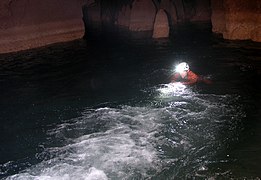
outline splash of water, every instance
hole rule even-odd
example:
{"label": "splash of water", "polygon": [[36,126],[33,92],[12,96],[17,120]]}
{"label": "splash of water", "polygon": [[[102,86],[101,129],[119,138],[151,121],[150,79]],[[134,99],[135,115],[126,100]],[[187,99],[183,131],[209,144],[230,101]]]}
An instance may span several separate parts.
{"label": "splash of water", "polygon": [[[18,174],[9,177],[6,179],[99,179],[103,180],[112,179],[124,179],[169,178],[184,178],[186,174],[195,177],[200,172],[209,172],[209,166],[214,162],[210,160],[215,157],[218,152],[223,150],[229,138],[235,138],[237,124],[244,115],[240,113],[240,107],[232,103],[238,98],[227,95],[199,94],[184,86],[174,86],[172,84],[162,86],[155,90],[161,94],[154,101],[161,101],[167,98],[171,99],[159,106],[149,105],[144,107],[136,106],[120,106],[116,108],[107,107],[94,109],[87,109],[83,112],[81,117],[69,120],[59,125],[48,132],[51,141],[55,141],[54,145],[47,146],[44,151],[36,155],[42,162]],[[227,133],[225,137],[219,135],[224,131]],[[221,159],[220,161],[224,162],[228,160]],[[210,176],[204,175],[204,177],[212,177]]]}

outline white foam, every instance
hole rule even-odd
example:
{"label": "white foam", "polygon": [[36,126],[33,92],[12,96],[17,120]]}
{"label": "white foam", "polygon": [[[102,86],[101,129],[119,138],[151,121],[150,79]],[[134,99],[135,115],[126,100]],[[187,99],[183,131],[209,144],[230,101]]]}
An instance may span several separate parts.
{"label": "white foam", "polygon": [[157,109],[153,110],[145,107],[134,107],[124,106],[122,109],[102,108],[95,110],[88,114],[83,113],[85,116],[57,126],[54,130],[49,132],[50,136],[68,139],[63,134],[68,129],[74,127],[76,132],[79,125],[84,127],[84,123],[88,121],[94,121],[103,121],[109,123],[108,130],[81,136],[74,139],[70,139],[70,144],[60,147],[54,147],[46,148],[44,153],[50,154],[52,158],[34,166],[22,173],[9,177],[9,179],[89,179],[93,180],[120,179],[130,179],[136,176],[146,178],[150,177],[149,171],[159,169],[158,164],[159,160],[157,156],[157,152],[154,146],[155,140],[154,136],[159,124],[155,121],[160,118],[160,111]]}
{"label": "white foam", "polygon": [[[185,89],[181,98],[185,98],[185,100],[179,101],[174,100],[170,102],[171,106],[155,107],[140,107],[122,106],[119,108],[110,108],[108,107],[84,111],[81,117],[69,120],[69,121],[59,125],[49,132],[50,139],[58,139],[67,143],[60,146],[46,148],[44,153],[49,154],[49,159],[42,162],[28,169],[24,172],[10,177],[8,179],[87,179],[95,180],[98,179],[104,180],[109,179],[148,179],[160,171],[167,164],[179,162],[180,158],[191,159],[186,156],[189,156],[196,159],[203,152],[207,149],[212,149],[211,142],[215,142],[218,132],[222,128],[217,128],[216,122],[222,123],[222,116],[240,116],[242,115],[230,110],[234,108],[228,107],[227,100],[232,98],[229,96],[224,96],[208,95],[204,96],[194,93],[190,93],[191,89]],[[101,127],[97,132],[76,136],[75,135],[78,131],[91,128],[95,129]],[[171,149],[171,153],[170,157],[164,155],[166,149]],[[67,131],[74,131],[74,135],[70,136]],[[193,161],[183,162],[189,164]],[[162,129],[167,132],[161,133]],[[207,155],[211,156],[214,152]]]}
{"label": "white foam", "polygon": [[30,173],[24,173],[12,176],[6,179],[24,180],[28,180],[32,179],[37,180],[69,180],[73,179],[86,180],[108,180],[108,178],[104,172],[100,170],[93,167],[92,167],[88,169],[83,169],[75,167],[71,167],[70,168],[68,164],[62,164],[54,166],[51,168],[43,169],[43,172],[39,175],[33,175]]}
{"label": "white foam", "polygon": [[163,84],[156,90],[160,92],[160,97],[178,96],[185,96],[193,94],[193,93],[187,86],[180,83],[171,83],[167,84]]}

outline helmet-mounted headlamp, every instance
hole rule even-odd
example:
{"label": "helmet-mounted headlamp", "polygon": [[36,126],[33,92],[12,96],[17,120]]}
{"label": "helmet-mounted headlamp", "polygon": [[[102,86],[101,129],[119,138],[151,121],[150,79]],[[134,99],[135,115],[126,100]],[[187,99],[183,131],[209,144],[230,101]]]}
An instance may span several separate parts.
{"label": "helmet-mounted headlamp", "polygon": [[181,73],[185,71],[189,71],[189,65],[185,62],[183,62],[179,64],[175,67],[175,72]]}

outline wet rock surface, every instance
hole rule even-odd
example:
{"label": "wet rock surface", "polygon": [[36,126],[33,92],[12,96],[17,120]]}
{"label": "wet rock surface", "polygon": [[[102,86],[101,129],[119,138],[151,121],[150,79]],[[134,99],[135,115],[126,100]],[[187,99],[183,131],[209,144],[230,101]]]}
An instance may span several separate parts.
{"label": "wet rock surface", "polygon": [[67,41],[77,39],[83,37],[84,28],[82,20],[82,16],[81,9],[83,4],[83,0],[75,0],[77,1],[67,0],[64,1],[60,0],[55,1],[49,0],[44,1],[36,0],[21,0],[17,1],[11,0],[4,0],[0,2],[0,53],[12,52],[42,46],[53,43]]}
{"label": "wet rock surface", "polygon": [[217,33],[221,33],[225,39],[238,40],[244,40],[249,39],[254,41],[261,42],[261,15],[260,17],[261,12],[261,8],[260,1],[258,0],[245,1],[241,0],[236,1],[230,0],[219,1],[217,0],[211,0],[212,8],[212,24],[213,26],[212,31]]}

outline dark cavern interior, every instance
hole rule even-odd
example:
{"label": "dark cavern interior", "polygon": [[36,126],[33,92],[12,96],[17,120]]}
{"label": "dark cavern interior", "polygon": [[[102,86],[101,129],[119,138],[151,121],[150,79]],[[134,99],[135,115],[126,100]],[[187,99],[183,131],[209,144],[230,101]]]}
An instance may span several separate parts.
{"label": "dark cavern interior", "polygon": [[68,179],[107,180],[151,179],[155,180],[178,179],[261,179],[261,118],[260,94],[261,66],[261,0],[77,0],[1,0],[0,5],[0,173],[0,179]]}

